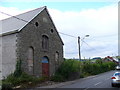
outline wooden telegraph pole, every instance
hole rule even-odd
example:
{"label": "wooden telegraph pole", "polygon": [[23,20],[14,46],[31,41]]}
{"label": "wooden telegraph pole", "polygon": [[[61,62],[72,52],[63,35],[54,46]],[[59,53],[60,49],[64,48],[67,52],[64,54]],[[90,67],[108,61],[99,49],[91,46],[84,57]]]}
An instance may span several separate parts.
{"label": "wooden telegraph pole", "polygon": [[79,61],[81,61],[81,57],[80,46],[80,36],[78,36],[78,43],[79,55]]}

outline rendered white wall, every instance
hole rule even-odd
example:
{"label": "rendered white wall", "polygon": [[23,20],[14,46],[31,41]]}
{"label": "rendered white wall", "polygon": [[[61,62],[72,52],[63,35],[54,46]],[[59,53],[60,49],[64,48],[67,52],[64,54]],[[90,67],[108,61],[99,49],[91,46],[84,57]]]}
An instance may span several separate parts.
{"label": "rendered white wall", "polygon": [[5,36],[1,37],[0,36],[0,40],[2,37],[2,45],[0,45],[2,48],[3,49],[0,48],[1,53],[2,51],[2,76],[3,78],[9,75],[9,74],[14,72],[16,64],[16,34],[12,34],[10,35]]}

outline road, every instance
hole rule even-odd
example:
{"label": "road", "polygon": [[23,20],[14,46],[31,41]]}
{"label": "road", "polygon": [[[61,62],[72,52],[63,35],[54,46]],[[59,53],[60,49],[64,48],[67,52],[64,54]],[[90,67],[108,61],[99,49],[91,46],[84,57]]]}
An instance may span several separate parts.
{"label": "road", "polygon": [[82,90],[97,90],[95,89],[100,90],[98,89],[103,90],[120,90],[120,87],[112,87],[111,84],[111,78],[115,71],[116,72],[115,70],[114,70],[112,71],[107,72],[97,75],[91,76],[84,78],[73,81],[68,82],[64,83],[64,82],[60,84],[57,84],[49,86],[37,87],[33,89],[28,89],[31,90],[50,90],[48,89],[53,90],[58,90],[56,89],[61,90],[66,90],[68,88],[70,90],[77,90],[75,89]]}
{"label": "road", "polygon": [[74,83],[60,87],[61,88],[84,88],[84,90],[86,90],[92,88],[118,88],[118,90],[120,89],[120,88],[116,87],[112,87],[111,84],[111,76],[112,76],[114,72],[117,72],[115,71],[111,71],[97,75],[86,78],[81,79]]}

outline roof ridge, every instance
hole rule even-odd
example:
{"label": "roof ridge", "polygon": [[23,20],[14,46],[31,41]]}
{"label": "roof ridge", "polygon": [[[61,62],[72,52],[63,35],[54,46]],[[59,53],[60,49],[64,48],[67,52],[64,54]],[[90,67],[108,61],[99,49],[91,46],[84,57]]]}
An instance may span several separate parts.
{"label": "roof ridge", "polygon": [[37,8],[23,13],[13,16],[11,14],[11,17],[1,20],[2,24],[2,30],[1,34],[9,32],[16,30],[20,31],[25,25],[26,25],[40,13],[47,8],[45,7],[47,6],[42,6],[44,7]]}
{"label": "roof ridge", "polygon": [[[44,7],[35,8],[24,12],[16,15],[10,15],[9,13],[10,17],[0,20],[1,21],[3,21],[9,19],[13,17],[16,17],[21,15],[27,13],[38,10],[39,9],[43,9],[47,7],[48,6],[42,6]],[[20,19],[22,19],[21,17]],[[6,14],[7,14],[7,13],[6,12]]]}

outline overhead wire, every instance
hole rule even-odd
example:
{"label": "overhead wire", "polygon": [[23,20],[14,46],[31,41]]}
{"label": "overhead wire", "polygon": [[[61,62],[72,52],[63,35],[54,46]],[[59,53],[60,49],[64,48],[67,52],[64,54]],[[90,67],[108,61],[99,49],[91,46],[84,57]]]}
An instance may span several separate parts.
{"label": "overhead wire", "polygon": [[78,38],[72,35],[67,34],[60,32],[58,33],[71,37],[76,38]]}
{"label": "overhead wire", "polygon": [[91,46],[83,40],[84,43],[92,49],[98,51],[96,49]]}
{"label": "overhead wire", "polygon": [[25,22],[29,22],[29,21],[22,19],[12,15],[8,14],[4,12],[0,11],[0,13],[1,13],[8,16],[12,17]]}
{"label": "overhead wire", "polygon": [[[30,22],[28,21],[17,17],[4,12],[0,11],[0,13],[4,14],[5,15],[10,16],[17,19],[25,22]],[[76,38],[77,40],[78,37],[68,34],[66,34],[62,32],[57,32],[60,34],[74,38]],[[95,50],[97,50],[92,47],[87,43],[83,40],[81,38],[81,41],[91,48]]]}

